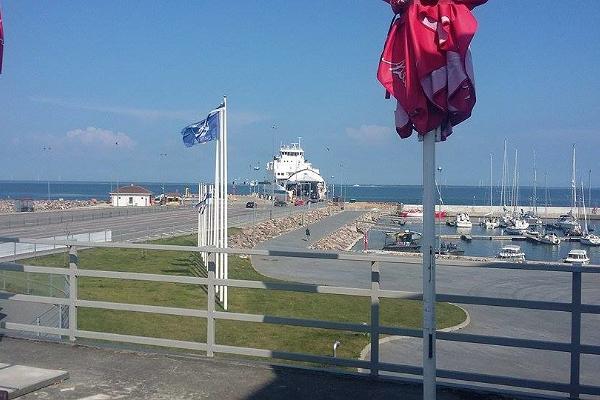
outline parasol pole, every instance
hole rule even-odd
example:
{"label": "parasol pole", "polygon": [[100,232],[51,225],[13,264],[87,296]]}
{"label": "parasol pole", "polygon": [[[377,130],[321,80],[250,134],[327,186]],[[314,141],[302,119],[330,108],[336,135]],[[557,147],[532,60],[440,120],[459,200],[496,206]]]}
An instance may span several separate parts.
{"label": "parasol pole", "polygon": [[436,291],[435,284],[435,143],[440,136],[441,129],[437,128],[420,137],[423,143],[423,237],[422,241],[423,263],[423,389],[423,400],[434,400],[436,396],[436,360],[435,343],[436,339],[435,308]]}

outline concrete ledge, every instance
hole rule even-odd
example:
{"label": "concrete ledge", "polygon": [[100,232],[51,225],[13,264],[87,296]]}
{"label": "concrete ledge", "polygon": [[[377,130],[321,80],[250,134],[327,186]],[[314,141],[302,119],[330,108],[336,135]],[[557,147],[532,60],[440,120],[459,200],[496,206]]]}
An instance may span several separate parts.
{"label": "concrete ledge", "polygon": [[20,365],[0,364],[0,391],[4,391],[8,392],[8,398],[13,399],[23,395],[68,379],[69,375],[67,371],[44,369]]}

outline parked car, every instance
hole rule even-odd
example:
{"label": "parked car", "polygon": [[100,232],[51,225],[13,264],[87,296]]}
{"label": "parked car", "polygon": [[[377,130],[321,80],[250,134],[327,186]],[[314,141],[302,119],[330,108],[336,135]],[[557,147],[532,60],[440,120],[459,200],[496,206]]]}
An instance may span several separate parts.
{"label": "parked car", "polygon": [[302,199],[296,199],[294,202],[294,206],[301,206],[305,204],[305,201]]}
{"label": "parked car", "polygon": [[287,206],[287,202],[286,202],[282,200],[278,200],[274,202],[274,206],[279,207]]}
{"label": "parked car", "polygon": [[246,203],[246,208],[257,208],[257,203],[253,201],[250,201]]}

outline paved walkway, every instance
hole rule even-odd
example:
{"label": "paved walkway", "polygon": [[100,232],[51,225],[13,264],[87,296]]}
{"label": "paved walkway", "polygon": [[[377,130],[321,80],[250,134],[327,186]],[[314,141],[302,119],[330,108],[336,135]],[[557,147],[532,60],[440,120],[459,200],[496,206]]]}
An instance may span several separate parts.
{"label": "paved walkway", "polygon": [[[570,302],[571,275],[567,273],[536,271],[454,267],[438,263],[437,276],[438,293],[549,301]],[[568,383],[570,360],[568,353],[564,353],[452,342],[438,341],[438,368],[505,376]],[[464,305],[471,317],[471,324],[460,332],[486,335],[565,342],[570,342],[570,317],[569,313],[495,307]],[[254,257],[252,261],[256,269],[267,276],[306,283],[369,288],[370,284],[370,267],[368,263],[333,260],[303,259],[272,257]],[[381,288],[418,292],[422,291],[422,280],[420,258],[396,264],[381,263]],[[421,338],[400,338],[381,345],[380,358],[384,362],[421,366]],[[600,385],[600,356],[582,356],[581,369],[581,382],[585,384]],[[582,344],[600,345],[600,316],[586,315],[582,317]],[[600,274],[585,274],[582,283],[582,301],[588,304],[600,304]],[[299,240],[304,230],[299,230],[261,244],[261,248],[306,248],[305,243]],[[312,231],[323,232],[352,216],[344,213],[314,224]]]}
{"label": "paved walkway", "polygon": [[[71,379],[19,398],[24,400],[45,399],[78,400],[143,399],[163,400],[219,399],[226,400],[288,400],[292,399],[329,400],[367,399],[372,400],[396,399],[417,400],[423,398],[418,386],[386,382],[380,382],[328,373],[268,365],[263,363],[199,357],[177,356],[101,349],[53,343],[47,343],[0,337],[0,362],[11,364],[21,364],[42,368],[62,369],[69,372]],[[484,397],[469,394],[440,391],[438,398],[442,400],[475,399]]]}

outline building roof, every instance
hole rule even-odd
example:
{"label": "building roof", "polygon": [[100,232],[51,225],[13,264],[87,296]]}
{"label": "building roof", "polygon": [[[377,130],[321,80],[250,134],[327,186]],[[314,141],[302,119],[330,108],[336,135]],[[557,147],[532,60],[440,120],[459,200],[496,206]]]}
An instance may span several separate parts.
{"label": "building roof", "polygon": [[143,187],[131,184],[132,185],[118,187],[115,191],[110,193],[111,195],[114,194],[128,194],[147,195],[151,195],[152,193],[151,191]]}

